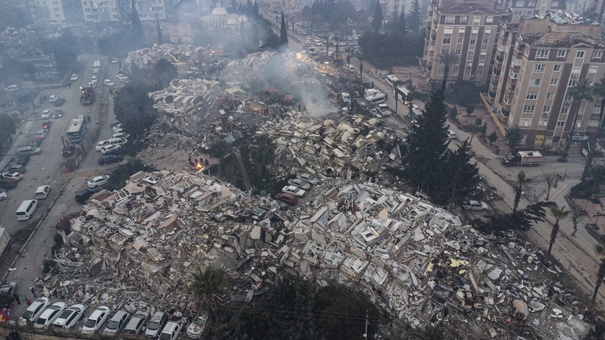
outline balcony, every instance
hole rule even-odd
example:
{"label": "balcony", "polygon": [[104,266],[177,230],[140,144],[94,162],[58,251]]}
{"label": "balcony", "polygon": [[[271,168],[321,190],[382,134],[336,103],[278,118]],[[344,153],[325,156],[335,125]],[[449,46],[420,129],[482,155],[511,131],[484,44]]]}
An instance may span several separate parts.
{"label": "balcony", "polygon": [[503,56],[499,54],[497,54],[495,58],[495,61],[499,63],[502,63],[503,61]]}
{"label": "balcony", "polygon": [[488,96],[492,102],[494,100],[496,95],[496,91],[495,90],[493,91],[490,90],[488,93]]}

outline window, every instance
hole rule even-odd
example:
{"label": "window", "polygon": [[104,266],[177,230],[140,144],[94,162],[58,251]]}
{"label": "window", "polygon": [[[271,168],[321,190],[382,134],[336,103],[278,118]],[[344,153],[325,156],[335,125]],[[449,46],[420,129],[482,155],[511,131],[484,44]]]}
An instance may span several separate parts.
{"label": "window", "polygon": [[459,35],[460,34],[465,34],[465,27],[462,27],[458,28]]}
{"label": "window", "polygon": [[554,78],[550,80],[550,85],[556,85],[558,81],[558,78]]}
{"label": "window", "polygon": [[481,77],[483,72],[482,69],[477,69],[476,74],[477,77]]}
{"label": "window", "polygon": [[536,58],[545,59],[547,59],[549,54],[549,50],[547,49],[538,49],[536,52]]}
{"label": "window", "polygon": [[515,3],[515,7],[524,7],[524,1],[522,0],[517,0]]}
{"label": "window", "polygon": [[484,37],[482,41],[482,44],[486,45],[487,43],[488,45],[489,37]]}
{"label": "window", "polygon": [[566,50],[560,50],[562,49],[558,50],[557,51],[557,58],[565,58],[566,56]]}
{"label": "window", "polygon": [[569,80],[568,85],[568,87],[575,87],[577,84],[577,80]]}
{"label": "window", "polygon": [[588,74],[589,73],[596,73],[598,69],[598,66],[594,65],[593,65],[589,66]]}
{"label": "window", "polygon": [[521,119],[519,125],[525,127],[529,127],[531,124],[531,119]]}
{"label": "window", "polygon": [[556,72],[560,72],[561,68],[561,65],[559,64],[555,64],[557,65],[554,65],[553,71]]}
{"label": "window", "polygon": [[476,39],[471,39],[470,42],[471,46],[472,45],[476,44]]}
{"label": "window", "polygon": [[550,106],[546,105],[547,106],[543,106],[543,108],[542,112],[545,113],[549,113],[551,108]]}
{"label": "window", "polygon": [[444,38],[442,43],[446,45],[449,45],[451,40],[450,38]]}
{"label": "window", "polygon": [[441,54],[444,55],[449,53],[449,49],[445,48],[442,48],[441,50]]}
{"label": "window", "polygon": [[600,106],[594,106],[592,112],[594,114],[600,114],[601,111]]}
{"label": "window", "polygon": [[468,51],[468,56],[469,58],[473,58],[474,56],[474,51],[470,50],[472,51]]}
{"label": "window", "polygon": [[521,16],[521,11],[519,10],[515,10],[514,13],[515,16]]}
{"label": "window", "polygon": [[444,70],[443,68],[439,68],[438,72],[438,76],[443,76],[444,74]]}
{"label": "window", "polygon": [[552,92],[547,92],[546,97],[546,99],[552,99],[554,95],[554,93]]}
{"label": "window", "polygon": [[600,120],[590,120],[588,124],[589,126],[598,127],[599,121]]}
{"label": "window", "polygon": [[451,28],[444,28],[444,33],[445,35],[449,35],[453,34],[453,30],[454,32],[453,28],[449,27]]}
{"label": "window", "polygon": [[455,49],[455,54],[457,55],[461,55],[461,49],[457,48],[459,49]]}
{"label": "window", "polygon": [[551,6],[551,8],[557,8],[559,5],[558,1],[552,1]]}
{"label": "window", "polygon": [[533,15],[533,10],[528,10],[527,12],[526,10],[526,15],[530,16]]}
{"label": "window", "polygon": [[524,113],[529,113],[534,112],[535,106],[533,105],[524,105],[523,110]]}
{"label": "window", "polygon": [[578,116],[578,118],[576,122],[576,128],[581,128],[582,118]]}
{"label": "window", "polygon": [[539,73],[544,72],[545,66],[545,64],[535,64],[533,68],[533,71]]}
{"label": "window", "polygon": [[61,17],[61,15],[59,14],[55,14],[56,19],[57,18]]}
{"label": "window", "polygon": [[601,51],[593,51],[592,56],[593,59],[601,59],[602,57],[603,52]]}
{"label": "window", "polygon": [[538,94],[535,92],[531,92],[526,95],[526,99],[530,100],[534,100],[537,99]]}
{"label": "window", "polygon": [[528,7],[534,7],[535,5],[535,0],[534,2],[533,0],[529,2]]}
{"label": "window", "polygon": [[447,15],[449,16],[445,16],[445,23],[448,24],[453,24],[455,21],[455,16],[453,16]]}
{"label": "window", "polygon": [[557,124],[558,127],[563,127],[565,125],[565,121],[558,121]]}
{"label": "window", "polygon": [[530,86],[539,86],[541,82],[541,79],[537,78],[532,78],[530,82]]}
{"label": "window", "polygon": [[492,16],[487,16],[485,22],[488,23],[493,23],[493,21],[494,17]]}
{"label": "window", "polygon": [[585,54],[585,51],[583,50],[578,50],[576,53],[576,58],[580,58],[580,59],[584,58]]}
{"label": "window", "polygon": [[563,114],[567,114],[569,110],[569,107],[566,106],[562,108],[560,112]]}
{"label": "window", "polygon": [[460,23],[466,23],[467,21],[467,16],[460,16]]}
{"label": "window", "polygon": [[547,126],[548,120],[546,119],[540,119],[539,122],[539,126]]}

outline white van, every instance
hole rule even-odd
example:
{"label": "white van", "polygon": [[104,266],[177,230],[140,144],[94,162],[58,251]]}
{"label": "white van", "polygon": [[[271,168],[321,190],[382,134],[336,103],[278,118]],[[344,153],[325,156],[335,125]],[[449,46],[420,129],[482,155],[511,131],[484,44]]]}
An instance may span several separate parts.
{"label": "white van", "polygon": [[21,205],[19,207],[16,212],[17,220],[20,221],[25,221],[29,220],[36,210],[37,208],[38,202],[35,198],[31,200],[27,200],[23,201]]}
{"label": "white van", "polygon": [[396,76],[392,75],[387,75],[385,78],[385,80],[389,85],[393,87],[399,80]]}
{"label": "white van", "polygon": [[41,153],[41,149],[36,147],[28,146],[21,146],[23,147],[19,147],[18,150],[17,150],[20,155],[32,155],[39,154]]}
{"label": "white van", "polygon": [[5,88],[6,93],[7,92],[11,92],[18,91],[20,90],[20,86],[18,85],[9,85],[9,86]]}
{"label": "white van", "polygon": [[369,97],[380,94],[382,93],[378,90],[373,88],[369,88],[364,90],[364,97]]}
{"label": "white van", "polygon": [[365,98],[369,105],[374,105],[384,103],[386,100],[386,94],[381,93],[379,94],[373,95]]}

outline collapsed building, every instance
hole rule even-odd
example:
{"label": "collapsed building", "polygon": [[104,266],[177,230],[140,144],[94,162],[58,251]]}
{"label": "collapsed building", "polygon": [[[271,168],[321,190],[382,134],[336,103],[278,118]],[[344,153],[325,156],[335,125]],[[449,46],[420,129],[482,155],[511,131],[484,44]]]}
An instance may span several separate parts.
{"label": "collapsed building", "polygon": [[560,282],[561,270],[544,267],[541,252],[529,245],[520,243],[513,237],[496,238],[480,234],[457,217],[414,196],[372,183],[357,183],[344,180],[315,187],[313,195],[295,209],[282,210],[272,198],[252,196],[214,178],[197,173],[160,172],[134,174],[123,189],[113,192],[105,190],[95,194],[84,208],[82,214],[71,221],[71,233],[62,233],[66,245],[56,255],[56,272],[36,283],[46,294],[70,302],[119,306],[128,303],[185,311],[196,308],[189,286],[194,272],[209,265],[225,270],[233,287],[224,301],[244,304],[272,286],[286,273],[314,280],[319,285],[339,283],[361,291],[394,318],[404,320],[415,328],[442,320],[466,338],[507,338],[512,334],[566,339],[582,339],[589,333],[590,325],[582,320],[578,303]]}

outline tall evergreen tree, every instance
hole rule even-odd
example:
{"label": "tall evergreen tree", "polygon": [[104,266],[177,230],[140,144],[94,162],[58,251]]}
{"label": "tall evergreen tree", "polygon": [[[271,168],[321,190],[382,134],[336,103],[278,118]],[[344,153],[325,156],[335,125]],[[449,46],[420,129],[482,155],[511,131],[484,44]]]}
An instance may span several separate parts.
{"label": "tall evergreen tree", "polygon": [[259,11],[257,3],[257,1],[255,0],[253,6],[253,16],[254,18],[258,18],[259,16]]}
{"label": "tall evergreen tree", "polygon": [[420,29],[421,23],[421,6],[419,0],[413,0],[412,4],[412,8],[409,14],[408,19],[408,25],[411,32],[418,33]]}
{"label": "tall evergreen tree", "polygon": [[470,163],[474,153],[470,151],[470,145],[467,139],[454,151],[448,151],[448,156],[443,168],[441,180],[441,184],[437,186],[436,194],[431,198],[434,203],[442,205],[449,204],[451,209],[456,205],[461,205],[471,197],[476,192],[480,179],[477,163]]}
{"label": "tall evergreen tree", "polygon": [[383,21],[383,17],[382,8],[379,1],[377,1],[376,4],[374,11],[374,15],[372,21],[372,27],[374,31],[379,32],[382,26]]}
{"label": "tall evergreen tree", "polygon": [[284,15],[282,12],[281,16],[281,20],[280,37],[280,45],[288,45],[287,28]]}
{"label": "tall evergreen tree", "polygon": [[442,88],[431,94],[430,99],[426,105],[422,115],[415,117],[417,123],[413,125],[408,137],[408,153],[404,159],[404,175],[409,181],[415,189],[422,191],[432,197],[436,196],[438,192],[438,187],[442,182],[442,176],[448,176],[448,174],[443,173],[445,161],[447,156],[447,147],[449,143],[447,126],[445,126],[447,110],[448,109],[444,101],[445,97]]}
{"label": "tall evergreen tree", "polygon": [[133,40],[137,40],[141,38],[143,34],[143,30],[139,15],[135,5],[135,1],[131,0],[131,32]]}
{"label": "tall evergreen tree", "polygon": [[156,27],[158,38],[158,45],[162,45],[163,43],[163,36],[162,34],[159,20],[159,16],[157,17],[156,18]]}
{"label": "tall evergreen tree", "polygon": [[405,12],[405,6],[398,18],[396,31],[400,36],[401,39],[404,39],[407,35],[409,31],[408,25]]}

